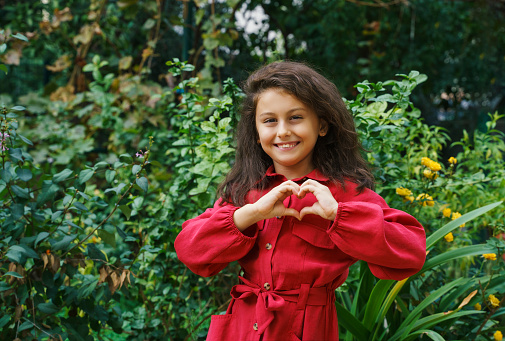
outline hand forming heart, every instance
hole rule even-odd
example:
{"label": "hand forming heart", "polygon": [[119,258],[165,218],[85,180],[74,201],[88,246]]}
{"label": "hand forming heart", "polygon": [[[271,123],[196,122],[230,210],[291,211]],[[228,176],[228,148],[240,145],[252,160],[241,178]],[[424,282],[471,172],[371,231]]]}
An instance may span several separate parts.
{"label": "hand forming heart", "polygon": [[[254,205],[261,216],[265,219],[272,218],[278,216],[292,216],[300,220],[306,215],[311,214],[317,215],[325,219],[334,220],[338,209],[338,202],[335,200],[328,187],[314,180],[309,179],[301,185],[289,180],[274,188],[257,201]],[[294,194],[300,199],[305,197],[308,192],[313,193],[317,200],[311,207],[304,207],[301,211],[291,208],[286,208],[283,203],[286,198]]]}

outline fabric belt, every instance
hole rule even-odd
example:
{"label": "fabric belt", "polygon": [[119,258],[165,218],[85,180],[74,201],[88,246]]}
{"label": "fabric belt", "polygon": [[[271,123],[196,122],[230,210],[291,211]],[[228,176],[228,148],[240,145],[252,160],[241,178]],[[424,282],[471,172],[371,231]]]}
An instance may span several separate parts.
{"label": "fabric belt", "polygon": [[322,306],[326,305],[328,296],[326,287],[312,287],[308,284],[302,284],[299,289],[287,290],[267,290],[252,282],[244,278],[239,276],[240,280],[245,284],[239,284],[234,286],[231,291],[231,295],[234,299],[243,300],[251,296],[257,296],[256,311],[256,315],[258,326],[258,333],[262,334],[275,317],[273,312],[282,309],[287,302],[297,302],[296,310],[304,310],[307,305]]}

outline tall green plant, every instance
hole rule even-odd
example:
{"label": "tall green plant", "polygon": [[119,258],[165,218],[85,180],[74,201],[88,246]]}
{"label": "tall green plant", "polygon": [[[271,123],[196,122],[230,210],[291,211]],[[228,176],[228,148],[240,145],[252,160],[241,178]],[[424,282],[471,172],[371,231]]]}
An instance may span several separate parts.
{"label": "tall green plant", "polygon": [[141,211],[143,199],[148,192],[147,168],[151,166],[150,151],[153,141],[133,158],[129,153],[121,155],[111,162],[101,161],[89,162],[81,169],[68,165],[60,170],[35,163],[30,153],[34,146],[32,142],[18,132],[19,125],[26,119],[23,115],[25,108],[20,106],[9,108],[2,106],[0,110],[0,225],[0,335],[0,339],[93,340],[92,333],[99,335],[107,328],[121,333],[123,320],[120,308],[113,304],[130,283],[134,283],[139,264],[139,258],[159,250],[144,244],[143,236],[125,228],[128,219],[137,212]]}
{"label": "tall green plant", "polygon": [[[337,303],[340,325],[347,330],[346,339],[371,340],[407,340],[414,339],[421,334],[425,334],[434,340],[443,340],[442,336],[433,329],[429,329],[453,319],[472,314],[484,314],[484,311],[463,309],[484,285],[489,290],[495,288],[499,289],[499,285],[488,286],[493,277],[480,273],[473,277],[452,279],[448,280],[446,284],[429,292],[416,305],[414,297],[407,296],[407,303],[401,296],[402,289],[411,286],[420,291],[424,291],[425,277],[430,275],[434,268],[444,265],[453,260],[465,257],[493,253],[502,254],[505,243],[494,240],[492,243],[475,245],[453,251],[448,251],[428,260],[422,270],[414,276],[401,281],[381,280],[365,293],[369,300],[357,307],[358,298],[362,295],[362,285],[358,286],[351,312],[345,307]],[[427,239],[428,251],[448,233],[457,228],[460,224],[465,223],[499,206],[503,202],[499,202],[473,211],[443,226]],[[434,312],[426,314],[426,310],[443,296],[452,298],[448,305],[438,304]],[[366,272],[361,278],[361,282],[369,280],[370,272]],[[503,272],[493,279],[500,281],[505,280],[505,275]],[[503,263],[500,268],[503,269]]]}

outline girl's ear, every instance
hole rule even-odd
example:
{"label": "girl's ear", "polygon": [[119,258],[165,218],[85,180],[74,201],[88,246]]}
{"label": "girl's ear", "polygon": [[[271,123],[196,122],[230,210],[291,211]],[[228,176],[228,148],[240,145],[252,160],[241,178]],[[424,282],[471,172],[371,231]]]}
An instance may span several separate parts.
{"label": "girl's ear", "polygon": [[321,120],[319,134],[319,136],[325,136],[327,134],[328,130],[328,124],[325,120]]}

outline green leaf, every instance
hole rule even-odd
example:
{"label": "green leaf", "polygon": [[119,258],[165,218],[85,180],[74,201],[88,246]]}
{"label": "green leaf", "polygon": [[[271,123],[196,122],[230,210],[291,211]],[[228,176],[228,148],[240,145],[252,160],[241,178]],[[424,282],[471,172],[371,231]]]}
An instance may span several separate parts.
{"label": "green leaf", "polygon": [[16,135],[20,137],[22,141],[31,146],[33,146],[32,140],[31,142],[28,138],[27,138],[21,135],[22,134],[18,134]]}
{"label": "green leaf", "polygon": [[21,180],[25,182],[27,182],[32,179],[33,176],[30,170],[28,169],[24,169],[18,168],[17,170],[16,168],[16,173]]}
{"label": "green leaf", "polygon": [[79,182],[82,184],[89,180],[93,176],[94,172],[94,169],[84,169],[86,170],[82,170],[79,175]]}
{"label": "green leaf", "polygon": [[57,183],[65,180],[68,179],[73,172],[73,170],[68,169],[64,169],[64,170],[58,173],[53,176],[52,181],[53,183]]}
{"label": "green leaf", "polygon": [[429,338],[435,341],[445,341],[445,340],[441,335],[436,332],[432,330],[420,330],[413,333],[408,336],[415,336],[415,339],[419,339],[419,335],[420,336],[423,334],[427,335]]}
{"label": "green leaf", "polygon": [[87,244],[87,252],[88,256],[92,259],[97,259],[101,260],[106,261],[106,258],[104,254],[101,250],[99,250],[95,244],[91,243]]}
{"label": "green leaf", "polygon": [[461,225],[485,213],[502,204],[502,201],[501,201],[482,207],[468,213],[467,213],[445,225],[436,231],[427,238],[427,244],[426,249],[428,250],[430,248],[446,235]]}
{"label": "green leaf", "polygon": [[113,181],[116,174],[116,172],[112,170],[106,170],[105,174],[105,178],[108,183],[111,183]]}
{"label": "green leaf", "polygon": [[5,315],[1,318],[0,319],[0,329],[2,328],[10,321],[11,317],[10,315]]}
{"label": "green leaf", "polygon": [[129,220],[131,216],[131,209],[126,205],[121,205],[120,207],[119,205],[119,208],[123,213],[126,217],[128,221]]}
{"label": "green leaf", "polygon": [[96,168],[106,167],[110,166],[108,162],[104,161],[101,161],[96,164],[95,165]]}
{"label": "green leaf", "polygon": [[339,325],[343,327],[353,335],[355,336],[357,340],[361,341],[365,341],[369,339],[369,332],[361,322],[339,303],[335,302],[337,313],[339,320]]}
{"label": "green leaf", "polygon": [[[425,317],[421,319],[414,325],[413,330],[430,328],[444,321],[451,319],[457,318],[463,316],[477,314],[482,314],[486,311],[470,310],[463,310],[465,311],[460,311],[446,312],[434,314]],[[414,334],[410,334],[410,336]]]}
{"label": "green leaf", "polygon": [[117,194],[119,194],[121,192],[122,188],[124,188],[126,185],[124,183],[120,183],[117,187],[111,188],[105,190],[104,193],[107,193],[113,191]]}
{"label": "green leaf", "polygon": [[117,226],[116,225],[116,229],[121,238],[125,239],[127,236],[127,235],[122,229]]}
{"label": "green leaf", "polygon": [[139,165],[133,165],[132,170],[132,174],[135,175],[141,171],[142,167]]}
{"label": "green leaf", "polygon": [[18,197],[25,199],[29,199],[30,197],[29,192],[27,188],[22,188],[16,185],[12,185],[11,188],[12,192]]}
{"label": "green leaf", "polygon": [[43,313],[48,314],[52,314],[57,313],[60,309],[60,308],[51,302],[47,302],[49,303],[42,303],[38,305],[37,306],[38,310],[39,310]]}
{"label": "green leaf", "polygon": [[4,71],[6,75],[7,73],[8,75],[8,69],[6,65],[2,64],[0,64],[0,70]]}
{"label": "green leaf", "polygon": [[16,38],[20,40],[22,40],[26,42],[28,42],[28,38],[22,34],[21,33],[17,33],[13,35],[11,33],[11,37]]}
{"label": "green leaf", "polygon": [[379,316],[379,312],[385,297],[389,289],[394,282],[393,280],[380,280],[374,287],[367,303],[365,312],[365,316],[363,320],[363,324],[367,329],[372,330],[372,326],[377,322],[382,322],[377,320],[378,316]]}
{"label": "green leaf", "polygon": [[20,244],[18,245],[14,245],[9,248],[9,251],[16,251],[26,256],[31,258],[40,259],[40,258],[36,252],[32,249],[26,245]]}
{"label": "green leaf", "polygon": [[14,220],[18,220],[20,218],[24,215],[24,211],[25,207],[23,204],[18,203],[16,204],[12,204],[10,208],[12,213],[12,217]]}
{"label": "green leaf", "polygon": [[48,201],[52,200],[59,189],[58,185],[54,184],[53,181],[49,180],[44,180],[42,186],[42,187],[37,197],[37,206],[39,207],[41,206]]}
{"label": "green leaf", "polygon": [[3,277],[4,276],[12,276],[16,278],[24,278],[23,276],[16,272],[10,271],[1,276]]}
{"label": "green leaf", "polygon": [[375,337],[379,330],[379,323],[384,320],[385,317],[390,307],[395,300],[398,294],[405,284],[409,279],[410,278],[407,278],[403,280],[396,283],[384,301],[378,314],[378,316],[377,320],[378,324],[375,326],[375,330],[374,334],[373,339],[377,339]]}
{"label": "green leaf", "polygon": [[[93,280],[90,282],[84,283],[78,291],[77,296],[78,300],[82,300],[82,299],[87,297],[93,292],[96,287],[98,283],[98,280]],[[95,245],[93,244],[88,244],[88,246],[91,245]]]}
{"label": "green leaf", "polygon": [[38,243],[42,241],[49,236],[49,233],[47,232],[42,232],[38,234],[34,244],[34,247],[36,247]]}
{"label": "green leaf", "polygon": [[66,236],[61,239],[61,240],[54,242],[51,246],[51,248],[53,251],[62,250],[66,251],[67,250],[69,245],[77,236],[77,234],[71,234],[73,235]]}
{"label": "green leaf", "polygon": [[13,262],[21,263],[25,260],[23,254],[20,250],[14,249],[12,250],[8,250],[5,256]]}
{"label": "green leaf", "polygon": [[33,328],[35,327],[33,323],[30,321],[26,321],[20,325],[17,329],[17,332],[21,333],[20,332],[28,329]]}
{"label": "green leaf", "polygon": [[423,267],[416,276],[436,266],[452,260],[464,257],[481,255],[487,253],[491,253],[495,251],[494,249],[489,246],[485,244],[478,244],[459,248],[445,252],[434,257],[426,261]]}
{"label": "green leaf", "polygon": [[136,184],[145,192],[147,192],[148,188],[148,181],[145,177],[141,177],[136,179]]}
{"label": "green leaf", "polygon": [[99,237],[107,244],[113,247],[116,247],[116,244],[115,235],[104,230],[100,229],[97,232]]}
{"label": "green leaf", "polygon": [[452,290],[453,288],[463,284],[470,279],[464,278],[459,278],[449,283],[434,291],[419,304],[415,309],[411,311],[406,319],[402,323],[398,328],[396,332],[389,340],[393,341],[398,340],[404,340],[409,333],[410,332],[421,315],[422,311],[432,303],[443,295]]}
{"label": "green leaf", "polygon": [[133,161],[133,157],[129,154],[125,154],[127,153],[123,154],[122,154],[119,156],[120,160],[125,159],[126,159],[128,163],[132,162]]}
{"label": "green leaf", "polygon": [[26,110],[26,108],[22,106],[15,106],[11,108],[11,110],[22,111]]}
{"label": "green leaf", "polygon": [[75,201],[73,205],[78,209],[81,211],[89,211],[89,209],[82,203],[78,201]]}
{"label": "green leaf", "polygon": [[12,177],[12,176],[9,170],[7,169],[1,169],[0,172],[0,176],[2,180],[6,183],[9,183]]}
{"label": "green leaf", "polygon": [[10,149],[9,150],[9,155],[12,161],[17,162],[24,162],[24,160],[22,150],[21,148],[12,148]]}

